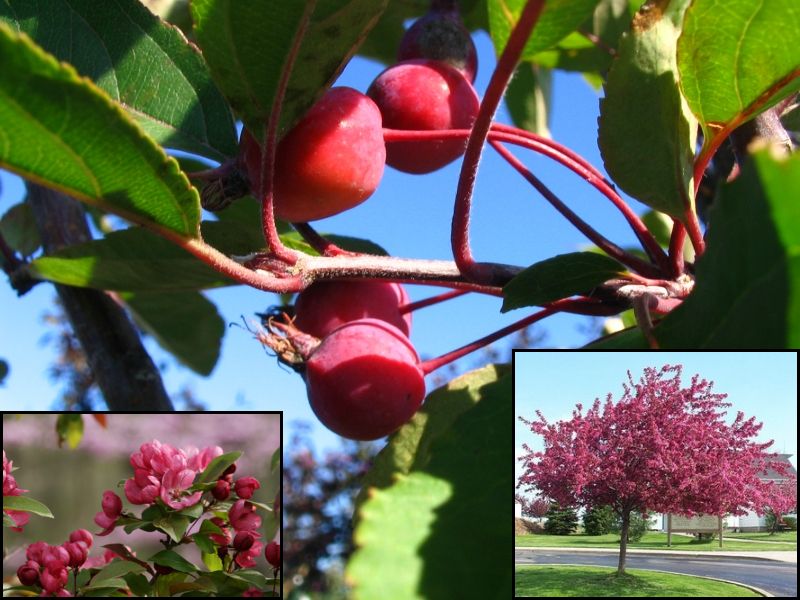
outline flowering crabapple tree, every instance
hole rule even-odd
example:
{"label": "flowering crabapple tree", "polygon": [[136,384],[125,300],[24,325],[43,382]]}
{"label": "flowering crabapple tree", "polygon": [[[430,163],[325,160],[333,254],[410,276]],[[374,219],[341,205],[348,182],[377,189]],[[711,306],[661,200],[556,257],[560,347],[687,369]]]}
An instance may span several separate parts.
{"label": "flowering crabapple tree", "polygon": [[514,499],[521,505],[521,511],[523,515],[539,519],[546,515],[550,507],[550,503],[545,499],[540,497],[530,498],[517,494]]}
{"label": "flowering crabapple tree", "polygon": [[[449,573],[448,580],[468,594],[479,594],[473,575],[480,567],[487,594],[501,594],[492,582],[511,581],[509,565],[480,546],[505,528],[488,499],[504,485],[469,480],[456,448],[478,448],[486,433],[471,435],[484,409],[499,429],[504,407],[482,408],[488,396],[511,393],[505,365],[490,365],[429,395],[425,378],[448,363],[524,327],[562,313],[627,319],[626,329],[595,344],[618,347],[792,346],[798,343],[796,292],[800,275],[792,268],[800,168],[787,127],[796,116],[800,34],[788,18],[795,0],[735,0],[736,10],[727,10],[714,0],[649,0],[641,6],[621,0],[424,0],[190,1],[185,34],[152,14],[137,0],[57,3],[7,0],[0,5],[0,165],[28,180],[28,200],[6,219],[0,255],[13,287],[22,294],[41,281],[54,282],[109,407],[124,410],[171,410],[172,403],[125,310],[186,364],[206,376],[217,361],[225,324],[203,290],[236,284],[280,295],[284,304],[253,329],[256,338],[304,378],[311,407],[322,423],[339,435],[367,441],[394,434],[384,464],[366,482],[388,495],[364,493],[364,506],[397,502],[396,510],[363,510],[363,554],[355,553],[348,574],[363,597],[412,595],[410,590],[386,590],[387,581],[434,594],[424,572]],[[542,201],[592,244],[586,251],[553,255],[535,262],[479,256],[472,241],[473,202],[490,202],[497,213],[509,213],[501,186],[487,199],[475,194],[483,154],[490,150]],[[418,181],[459,160],[459,181],[445,198],[422,198],[452,205],[449,225],[429,236],[451,240],[445,255],[417,257],[417,231],[406,226],[403,247],[391,256],[365,231],[356,239],[323,232],[309,222],[346,212],[356,216],[394,170]],[[409,336],[409,313],[468,294],[503,299],[499,311],[525,310],[515,323],[424,361]],[[604,88],[596,137],[606,171],[542,131],[551,69],[577,70]],[[633,245],[611,240],[586,219],[583,198],[562,199],[529,164],[531,152],[574,179],[609,206],[629,230]],[[469,537],[455,520],[430,529],[419,527],[400,561],[392,542],[397,524],[379,515],[426,514],[446,521],[456,510],[493,516]],[[388,68],[359,89],[339,85],[338,77],[355,54],[380,59]],[[475,90],[477,55],[470,31],[487,30],[497,54],[485,90]],[[318,320],[290,316],[321,283],[346,291],[328,296]],[[499,457],[512,446],[504,434],[488,452],[479,453],[491,478],[512,480]],[[444,542],[422,543],[428,534],[461,537],[475,563],[451,561]],[[548,224],[536,222],[522,235],[489,232],[523,253]],[[20,243],[20,224],[34,222],[44,251]],[[431,297],[408,303],[402,285],[440,287]],[[301,328],[302,322],[344,322],[319,337]],[[98,238],[70,196],[90,206]],[[494,118],[503,100],[512,113],[513,125]],[[417,544],[432,553],[422,562],[407,549]],[[415,574],[384,577],[375,564]],[[439,493],[412,494],[409,486],[437,486]],[[354,291],[353,283],[374,283],[370,295]],[[405,196],[409,214],[428,210]],[[425,497],[425,507],[406,507],[404,503]],[[437,502],[457,504],[444,512]]]}
{"label": "flowering crabapple tree", "polygon": [[681,382],[682,366],[667,365],[659,369],[647,367],[639,381],[635,383],[629,371],[622,397],[615,403],[610,392],[603,405],[598,398],[585,414],[579,403],[570,420],[550,424],[538,410],[538,420],[528,421],[520,417],[544,441],[544,452],[534,452],[527,446],[523,457],[524,471],[518,482],[519,488],[534,489],[566,506],[611,506],[622,522],[618,574],[624,574],[628,530],[632,511],[675,513],[690,516],[700,513],[713,515],[744,514],[751,509],[763,515],[765,507],[784,495],[782,489],[773,482],[760,481],[759,474],[769,468],[788,477],[786,465],[765,451],[773,444],[752,441],[763,425],[739,411],[733,423],[728,424],[724,421],[727,394],[712,393],[713,383],[694,375],[686,387]]}
{"label": "flowering crabapple tree", "polygon": [[[251,499],[261,483],[253,476],[234,476],[240,452],[223,453],[220,447],[180,449],[153,439],[129,457],[134,475],[124,482],[124,494],[129,504],[145,506],[140,515],[124,508],[122,498],[111,489],[104,491],[94,522],[101,529],[93,535],[86,529],[76,529],[62,545],[51,545],[39,540],[25,549],[26,560],[16,571],[21,585],[5,590],[23,595],[33,592],[44,596],[125,595],[150,596],[173,596],[189,592],[215,596],[276,596],[281,561],[279,543],[272,541],[265,545],[260,535],[261,517],[257,511],[271,511],[275,508]],[[145,559],[124,544],[105,544],[102,556],[89,557],[95,539],[109,535],[116,527],[123,527],[128,534],[137,529],[161,536],[164,549]],[[196,566],[175,550],[190,545],[199,549],[203,567]],[[254,569],[255,559],[262,551],[271,568],[271,578]],[[4,479],[4,485],[14,480],[9,474]]]}

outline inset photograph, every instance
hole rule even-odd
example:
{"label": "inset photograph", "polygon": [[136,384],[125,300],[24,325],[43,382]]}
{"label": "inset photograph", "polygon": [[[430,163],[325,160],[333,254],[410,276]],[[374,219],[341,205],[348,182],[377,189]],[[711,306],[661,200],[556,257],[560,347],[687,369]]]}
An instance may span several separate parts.
{"label": "inset photograph", "polygon": [[797,596],[796,524],[797,357],[795,352],[519,352],[514,352],[515,434],[515,593],[517,597],[680,596]]}

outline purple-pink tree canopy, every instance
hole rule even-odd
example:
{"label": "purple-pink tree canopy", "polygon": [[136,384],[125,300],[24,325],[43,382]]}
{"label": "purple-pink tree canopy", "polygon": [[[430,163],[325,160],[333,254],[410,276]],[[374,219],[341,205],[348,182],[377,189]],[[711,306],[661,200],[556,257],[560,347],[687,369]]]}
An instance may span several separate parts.
{"label": "purple-pink tree canopy", "polygon": [[775,483],[761,481],[758,476],[768,468],[787,476],[787,465],[765,450],[773,444],[752,441],[763,425],[739,412],[731,426],[724,421],[727,394],[712,394],[713,383],[695,375],[687,388],[681,385],[681,366],[667,365],[660,369],[646,368],[639,382],[635,384],[630,373],[621,399],[615,404],[610,393],[602,406],[599,398],[585,415],[579,403],[571,420],[549,424],[539,410],[536,421],[521,420],[544,439],[545,452],[534,452],[525,444],[524,471],[517,488],[537,492],[566,506],[588,507],[610,505],[622,519],[623,528],[619,573],[623,573],[627,528],[631,511],[654,511],[691,516],[698,513],[715,515],[742,514],[752,509],[761,514],[781,491]]}

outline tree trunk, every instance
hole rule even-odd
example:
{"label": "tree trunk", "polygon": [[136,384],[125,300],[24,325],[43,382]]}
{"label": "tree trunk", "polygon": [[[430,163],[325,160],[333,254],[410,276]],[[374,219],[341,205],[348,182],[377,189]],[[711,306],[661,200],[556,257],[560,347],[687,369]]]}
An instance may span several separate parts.
{"label": "tree trunk", "polygon": [[[54,284],[65,311],[110,410],[151,411],[174,411],[158,370],[142,344],[140,337],[123,309],[103,291]],[[82,208],[78,202],[59,192],[28,182],[28,201],[33,211],[46,254],[74,244],[90,241],[91,237]]]}
{"label": "tree trunk", "polygon": [[622,525],[621,532],[620,551],[617,575],[625,575],[625,563],[628,538],[628,534],[630,522],[630,510],[626,510],[622,516]]}

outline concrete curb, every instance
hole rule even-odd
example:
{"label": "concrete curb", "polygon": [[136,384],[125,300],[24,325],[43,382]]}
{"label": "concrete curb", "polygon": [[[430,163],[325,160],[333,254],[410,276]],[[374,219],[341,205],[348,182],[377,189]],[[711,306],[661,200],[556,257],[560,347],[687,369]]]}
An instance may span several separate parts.
{"label": "concrete curb", "polygon": [[[731,552],[722,551],[716,552],[691,552],[680,550],[672,551],[668,550],[627,549],[627,554],[653,555],[699,557],[730,557],[777,562],[790,563],[797,564],[797,553],[789,551],[782,552],[777,556],[771,556],[755,555],[751,553],[731,551]],[[515,547],[515,551],[553,551],[599,553],[619,554],[619,550],[610,548],[583,548],[561,547],[556,546],[552,547]],[[785,554],[788,556],[779,556]]]}
{"label": "concrete curb", "polygon": [[[765,590],[746,584],[730,580],[705,576],[695,575],[685,573],[666,571],[659,569],[645,569],[636,567],[631,569],[634,570],[658,572],[689,577],[699,578],[722,582],[745,588],[767,597],[775,597]],[[588,566],[597,567],[596,565],[589,565],[562,563],[538,563],[534,565],[519,565],[522,566],[573,566],[584,567]],[[598,567],[605,568],[614,569],[614,567]]]}

